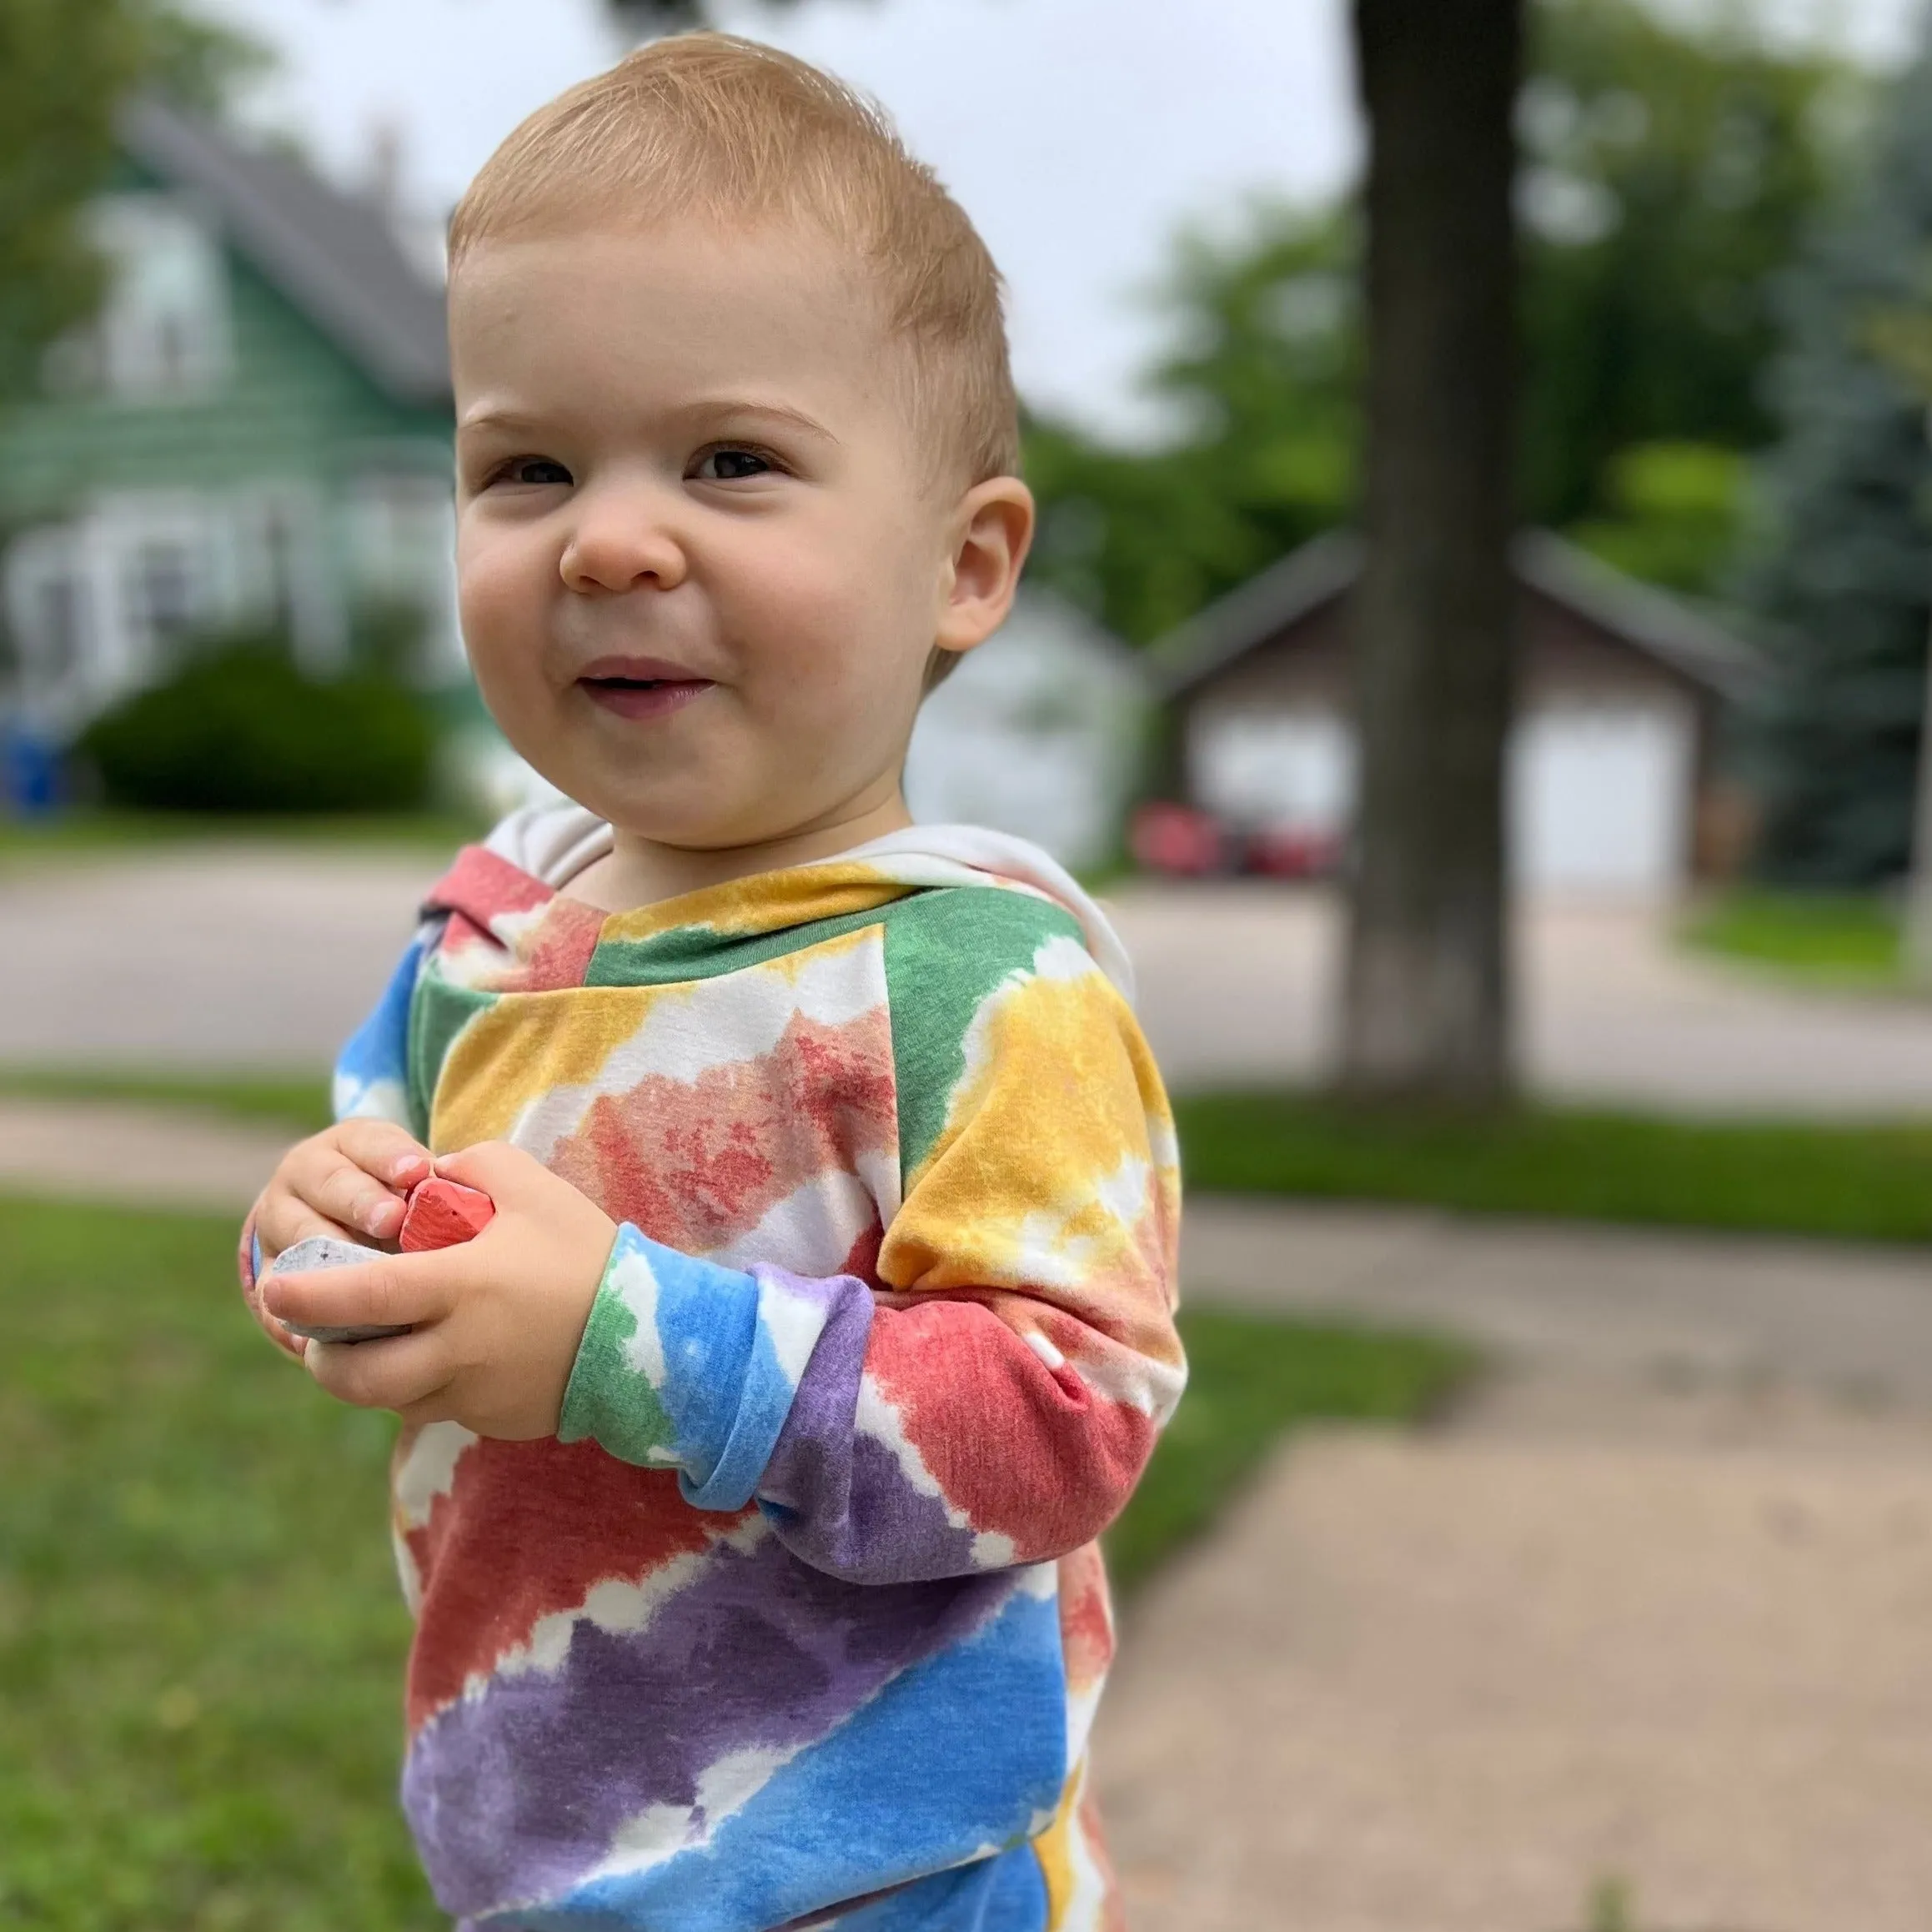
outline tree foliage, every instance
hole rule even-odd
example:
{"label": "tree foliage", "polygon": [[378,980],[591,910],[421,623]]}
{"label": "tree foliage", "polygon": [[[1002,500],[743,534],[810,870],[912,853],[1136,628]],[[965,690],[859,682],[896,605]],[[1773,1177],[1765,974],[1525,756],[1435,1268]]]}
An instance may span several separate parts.
{"label": "tree foliage", "polygon": [[1186,427],[1172,446],[1152,453],[1117,449],[1066,424],[1036,415],[1027,424],[1026,471],[1043,508],[1034,573],[1138,642],[1158,635],[1343,515],[1355,493],[1357,347],[1355,250],[1351,228],[1337,216],[1307,216],[1287,205],[1258,203],[1232,235],[1185,234],[1163,296],[1172,345],[1147,377],[1146,389]]}
{"label": "tree foliage", "polygon": [[79,214],[112,166],[114,111],[132,89],[158,86],[199,111],[213,111],[229,87],[263,58],[246,40],[183,13],[163,0],[0,0],[0,403],[33,384],[44,345],[88,314],[101,294],[103,268],[87,243]]}
{"label": "tree foliage", "polygon": [[[1666,21],[1635,0],[1540,0],[1524,101],[1523,510],[1531,519],[1568,528],[1608,559],[1685,592],[1714,591],[1734,549],[1743,461],[1773,430],[1761,390],[1777,338],[1772,292],[1839,173],[1859,93],[1854,78],[1828,56],[1769,50],[1723,23]],[[1125,450],[1062,420],[1030,424],[1028,469],[1045,509],[1038,571],[1130,638],[1144,641],[1352,509],[1357,472],[1358,336],[1353,212],[1259,203],[1217,240],[1183,236],[1164,290],[1172,347],[1148,376],[1152,394],[1176,408],[1182,429],[1154,450]]]}
{"label": "tree foliage", "polygon": [[1867,175],[1818,234],[1785,298],[1790,348],[1779,366],[1771,396],[1782,439],[1764,471],[1767,515],[1743,589],[1762,624],[1776,675],[1760,746],[1768,807],[1764,858],[1773,876],[1802,885],[1866,885],[1902,874],[1910,858],[1914,792],[1925,698],[1927,626],[1932,617],[1932,466],[1926,444],[1929,263],[1932,260],[1932,46],[1896,88],[1884,138]]}
{"label": "tree foliage", "polygon": [[1778,342],[1774,287],[1834,178],[1858,83],[1829,56],[1776,50],[1752,38],[1734,9],[1704,24],[1670,22],[1631,0],[1544,0],[1538,13],[1535,69],[1520,114],[1527,158],[1522,198],[1532,241],[1527,284],[1529,378],[1524,494],[1538,518],[1562,523],[1613,508],[1620,454],[1636,444],[1698,443],[1736,450],[1761,444],[1770,433],[1760,379]]}

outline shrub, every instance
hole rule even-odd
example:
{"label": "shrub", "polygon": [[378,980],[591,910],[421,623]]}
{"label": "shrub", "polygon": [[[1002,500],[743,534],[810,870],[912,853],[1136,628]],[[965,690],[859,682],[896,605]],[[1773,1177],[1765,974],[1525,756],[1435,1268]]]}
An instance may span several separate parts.
{"label": "shrub", "polygon": [[433,726],[417,698],[392,679],[365,670],[327,682],[304,675],[278,639],[230,639],[195,653],[168,682],[132,697],[94,721],[76,748],[98,775],[106,803],[134,809],[213,813],[318,813],[407,809],[424,805],[429,793],[434,746]]}

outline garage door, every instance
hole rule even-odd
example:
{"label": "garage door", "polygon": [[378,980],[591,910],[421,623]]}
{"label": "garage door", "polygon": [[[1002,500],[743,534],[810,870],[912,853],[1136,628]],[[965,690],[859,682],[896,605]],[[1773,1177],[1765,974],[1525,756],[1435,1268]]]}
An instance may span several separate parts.
{"label": "garage door", "polygon": [[1533,887],[1668,894],[1681,884],[1688,852],[1694,755],[1693,722],[1689,709],[1661,705],[1620,707],[1553,706],[1532,712],[1518,724],[1511,747],[1511,821],[1518,878]]}

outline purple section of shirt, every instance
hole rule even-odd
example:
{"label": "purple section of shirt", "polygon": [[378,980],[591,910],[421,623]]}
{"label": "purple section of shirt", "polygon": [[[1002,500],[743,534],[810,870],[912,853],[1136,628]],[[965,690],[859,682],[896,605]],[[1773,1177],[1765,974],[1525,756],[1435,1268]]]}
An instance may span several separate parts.
{"label": "purple section of shirt", "polygon": [[560,1669],[495,1676],[483,1691],[444,1710],[417,1734],[404,1775],[404,1804],[439,1901],[453,1913],[486,1913],[506,1901],[554,1896],[582,1880],[625,1822],[655,1804],[695,1805],[702,1772],[735,1750],[805,1745],[824,1736],[904,1669],[950,1647],[997,1613],[1016,1587],[1012,1572],[938,1583],[891,1584],[866,1593],[864,1616],[856,1615],[851,1586],[801,1562],[773,1537],[746,1553],[720,1545],[697,1578],[660,1608],[642,1631],[614,1633],[580,1622]]}
{"label": "purple section of shirt", "polygon": [[871,1293],[849,1277],[816,1282],[760,1267],[760,1276],[780,1276],[792,1292],[825,1306],[825,1323],[803,1373],[756,1493],[785,1543],[812,1566],[856,1583],[897,1583],[972,1574],[974,1533],[952,1524],[942,1497],[915,1489],[891,1448],[855,1428],[860,1387],[875,1309]]}

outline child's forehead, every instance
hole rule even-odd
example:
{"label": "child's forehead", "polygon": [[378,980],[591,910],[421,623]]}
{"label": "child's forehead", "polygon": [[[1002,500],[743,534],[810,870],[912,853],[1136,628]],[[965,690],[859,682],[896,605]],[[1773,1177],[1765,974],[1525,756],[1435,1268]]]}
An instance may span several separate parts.
{"label": "child's forehead", "polygon": [[788,369],[880,369],[905,346],[891,327],[877,277],[850,252],[805,228],[734,228],[693,221],[646,226],[608,226],[506,238],[476,247],[451,271],[449,322],[459,379],[475,363],[627,359],[640,375],[652,369],[743,362],[775,374]]}
{"label": "child's forehead", "polygon": [[856,257],[805,228],[740,227],[690,220],[647,225],[607,224],[508,236],[476,246],[452,268],[449,288],[452,330],[458,334],[555,326],[572,319],[574,310],[605,328],[638,333],[754,320],[766,314],[782,320],[802,345],[828,329],[848,341],[856,330],[885,330],[886,307],[877,279]]}
{"label": "child's forehead", "polygon": [[784,284],[795,299],[844,311],[855,320],[882,321],[887,307],[881,279],[858,245],[807,220],[691,213],[645,220],[626,218],[622,209],[586,209],[575,218],[482,238],[450,265],[452,302],[480,289],[489,291],[533,277],[628,285],[640,294],[700,292],[708,285],[732,296],[748,285]]}

